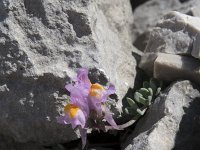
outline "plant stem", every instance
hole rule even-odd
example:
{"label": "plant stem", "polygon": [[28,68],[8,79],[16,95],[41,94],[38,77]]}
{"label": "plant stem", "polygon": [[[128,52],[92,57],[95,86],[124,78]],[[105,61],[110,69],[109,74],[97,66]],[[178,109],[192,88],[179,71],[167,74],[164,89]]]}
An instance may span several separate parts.
{"label": "plant stem", "polygon": [[[127,122],[121,125],[118,125],[119,129],[117,130],[122,130],[134,124],[140,116],[140,115],[136,116],[134,118]],[[112,126],[105,126],[106,133],[108,130],[114,130],[116,129]]]}

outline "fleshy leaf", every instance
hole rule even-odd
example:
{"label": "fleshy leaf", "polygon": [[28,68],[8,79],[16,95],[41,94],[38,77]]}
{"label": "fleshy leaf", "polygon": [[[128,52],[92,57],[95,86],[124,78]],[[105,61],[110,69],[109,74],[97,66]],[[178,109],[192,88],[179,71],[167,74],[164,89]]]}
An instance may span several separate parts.
{"label": "fleshy leaf", "polygon": [[150,81],[150,87],[153,91],[155,94],[157,87],[154,80],[152,78]]}
{"label": "fleshy leaf", "polygon": [[145,112],[146,111],[142,111],[142,110],[138,108],[137,110],[136,110],[139,115],[142,116]]}
{"label": "fleshy leaf", "polygon": [[142,94],[144,98],[146,98],[150,95],[150,91],[145,88],[140,88],[139,90],[139,94],[140,92]]}
{"label": "fleshy leaf", "polygon": [[142,105],[147,105],[147,99],[144,98],[143,95],[138,92],[135,92],[134,97],[135,100],[139,103],[144,104]]}
{"label": "fleshy leaf", "polygon": [[149,91],[151,96],[153,96],[153,90],[150,88],[148,88],[148,92]]}
{"label": "fleshy leaf", "polygon": [[127,98],[127,100],[132,109],[137,110],[135,109],[140,108],[138,106],[135,102],[135,101],[130,98]]}
{"label": "fleshy leaf", "polygon": [[139,102],[139,98],[142,97],[142,94],[138,93],[140,92],[135,92],[134,97],[134,99],[138,102]]}
{"label": "fleshy leaf", "polygon": [[150,106],[152,100],[152,96],[148,96],[148,106]]}
{"label": "fleshy leaf", "polygon": [[158,88],[157,89],[157,90],[155,94],[156,97],[160,92],[161,90],[161,87],[160,87]]}

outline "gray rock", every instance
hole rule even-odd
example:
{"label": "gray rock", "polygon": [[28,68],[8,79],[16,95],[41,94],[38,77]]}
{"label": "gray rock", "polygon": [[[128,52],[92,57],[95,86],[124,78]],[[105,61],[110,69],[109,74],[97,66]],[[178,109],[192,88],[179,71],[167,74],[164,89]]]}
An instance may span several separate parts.
{"label": "gray rock", "polygon": [[154,63],[154,77],[157,79],[159,79],[167,81],[174,81],[178,79],[188,79],[197,83],[200,85],[200,70],[199,65],[200,67],[200,61],[197,60],[186,56],[173,55],[169,54],[165,54],[158,56]]}
{"label": "gray rock", "polygon": [[200,138],[199,140],[200,132],[200,127],[199,129],[200,122],[199,117],[200,113],[199,109],[200,105],[200,95],[199,88],[191,83],[190,81],[181,81],[173,84],[155,100],[154,104],[150,107],[147,113],[138,123],[131,136],[127,140],[123,146],[125,150],[169,150],[173,149],[180,150],[188,150],[188,149],[192,150],[199,149],[200,143]]}
{"label": "gray rock", "polygon": [[78,68],[83,67],[92,68],[100,73],[100,76],[95,76],[103,82],[109,79],[105,77],[110,77],[110,80],[116,87],[119,101],[117,106],[120,112],[121,106],[121,100],[129,88],[134,85],[136,59],[130,53],[134,48],[131,44],[131,39],[129,30],[132,23],[131,19],[132,15],[131,8],[128,0],[115,0],[109,1],[103,0],[99,1],[95,0],[91,1],[81,0],[68,1],[62,0],[18,0],[14,1],[6,0],[0,1],[0,52],[0,116],[0,134],[6,136],[13,138],[18,142],[36,142],[45,145],[69,141],[77,138],[77,134],[74,133],[70,126],[57,125],[55,117],[62,113],[63,106],[67,93],[64,87],[66,81],[68,82],[70,77],[73,77]]}
{"label": "gray rock", "polygon": [[200,58],[199,38],[200,30],[200,18],[198,17],[193,17],[177,12],[170,12],[164,16],[162,20],[159,21],[157,25],[153,30],[149,39],[149,41],[145,50],[145,52],[162,52],[167,53],[178,54],[191,55],[196,58]]}
{"label": "gray rock", "polygon": [[134,10],[134,18],[133,35],[133,42],[135,46],[141,50],[144,50],[145,48],[150,35],[149,34],[150,30],[151,32],[152,27],[154,27],[159,19],[163,17],[163,15],[164,15],[170,11],[178,11],[191,16],[200,16],[199,5],[200,7],[200,2],[197,0],[167,0],[169,1],[163,0],[150,0],[145,3],[141,5]]}
{"label": "gray rock", "polygon": [[[149,41],[145,50],[145,54],[142,57],[139,66],[149,75],[162,80],[173,81],[179,79],[188,79],[196,82],[200,84],[199,76],[200,77],[199,71],[200,72],[199,68],[200,62],[199,60],[200,56],[199,40],[200,26],[200,18],[196,17],[192,17],[175,11],[169,13],[164,16],[162,20],[160,20],[155,28],[153,28]],[[181,55],[177,57],[175,54]]]}
{"label": "gray rock", "polygon": [[50,150],[52,149],[48,149],[36,143],[32,142],[24,143],[20,143],[16,142],[12,139],[8,137],[2,136],[0,136],[0,149],[3,150]]}
{"label": "gray rock", "polygon": [[145,53],[142,57],[141,61],[140,62],[139,67],[143,69],[149,76],[153,76],[154,78],[166,81],[174,81],[180,79],[187,79],[195,82],[199,84],[200,84],[200,70],[199,65],[200,67],[200,61],[191,57],[178,55],[161,53]]}
{"label": "gray rock", "polygon": [[154,63],[158,56],[159,55],[163,54],[161,53],[144,53],[141,57],[141,59],[139,63],[139,67],[143,70],[146,71],[144,72],[150,76],[153,76],[154,74]]}

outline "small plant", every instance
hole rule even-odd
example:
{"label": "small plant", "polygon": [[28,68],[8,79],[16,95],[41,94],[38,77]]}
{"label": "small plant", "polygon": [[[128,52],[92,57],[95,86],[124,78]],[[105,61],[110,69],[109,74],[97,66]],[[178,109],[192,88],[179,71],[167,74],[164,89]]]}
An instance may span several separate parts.
{"label": "small plant", "polygon": [[145,81],[143,83],[143,87],[138,90],[134,93],[134,99],[132,99],[128,97],[126,98],[129,105],[129,107],[125,108],[125,112],[128,114],[139,116],[143,115],[145,112],[147,107],[151,105],[156,96],[160,93],[162,85],[162,82],[160,82],[154,79],[150,79],[150,81],[149,82]]}
{"label": "small plant", "polygon": [[108,98],[110,95],[115,93],[115,87],[111,84],[105,87],[97,83],[92,84],[88,76],[88,69],[84,68],[78,69],[77,77],[73,78],[71,84],[67,84],[65,87],[70,94],[70,98],[66,100],[67,104],[63,108],[64,112],[62,115],[57,117],[58,123],[65,124],[71,124],[73,129],[78,129],[80,132],[82,140],[82,150],[85,147],[87,138],[87,130],[90,129],[102,130],[106,132],[113,129],[122,130],[127,127],[133,124],[137,120],[139,116],[143,115],[147,107],[151,104],[154,99],[159,93],[161,89],[161,83],[153,79],[148,82],[143,82],[143,87],[134,93],[134,100],[130,98],[126,98],[129,104],[131,106],[125,109],[126,113],[134,115],[134,118],[126,123],[121,125],[117,125],[114,120],[112,116],[113,115],[108,106]]}
{"label": "small plant", "polygon": [[[115,89],[114,85],[111,84],[106,87],[103,86],[98,83],[96,83],[92,84],[89,79],[88,76],[88,69],[84,68],[82,68],[78,70],[77,77],[73,79],[71,84],[68,84],[64,87],[69,91],[70,95],[70,99],[66,102],[68,103],[64,106],[64,114],[60,116],[57,117],[57,119],[58,123],[65,124],[71,124],[72,128],[74,129],[78,129],[80,132],[82,140],[82,148],[83,150],[86,144],[87,132],[88,129],[93,129],[102,130],[106,131],[110,129],[115,129],[119,130],[119,128],[115,122],[112,116],[112,112],[109,109],[106,104],[110,95],[115,93]],[[109,124],[110,126],[107,125],[105,124]],[[106,128],[108,126],[107,130]]]}

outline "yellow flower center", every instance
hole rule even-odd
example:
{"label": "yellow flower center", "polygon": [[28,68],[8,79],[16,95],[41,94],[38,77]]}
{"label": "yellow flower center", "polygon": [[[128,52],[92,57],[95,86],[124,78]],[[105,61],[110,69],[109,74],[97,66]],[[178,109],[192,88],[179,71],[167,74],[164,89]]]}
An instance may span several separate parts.
{"label": "yellow flower center", "polygon": [[91,86],[89,95],[92,96],[99,98],[103,97],[102,96],[102,92],[105,91],[105,88],[101,85],[97,83],[96,84],[92,84]]}
{"label": "yellow flower center", "polygon": [[70,118],[75,118],[77,114],[78,110],[79,110],[81,109],[77,106],[73,104],[67,104],[64,108],[64,112],[67,113],[69,113]]}

